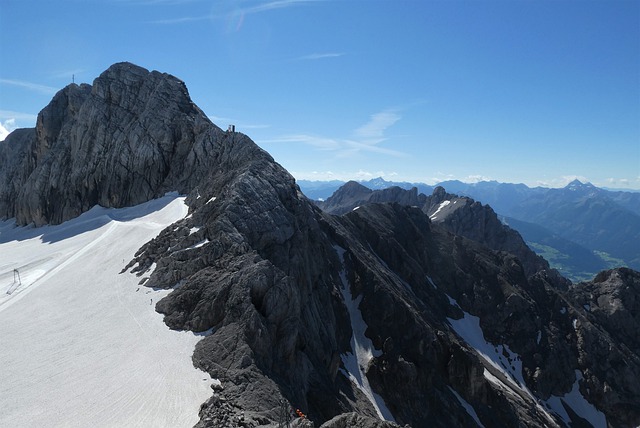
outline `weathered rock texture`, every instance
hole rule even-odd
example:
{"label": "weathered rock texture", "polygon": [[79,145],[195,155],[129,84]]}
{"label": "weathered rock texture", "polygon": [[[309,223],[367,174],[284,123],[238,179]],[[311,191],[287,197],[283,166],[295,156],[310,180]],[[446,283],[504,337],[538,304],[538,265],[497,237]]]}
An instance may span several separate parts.
{"label": "weathered rock texture", "polygon": [[149,71],[129,63],[120,63],[109,68],[90,85],[70,85],[58,92],[48,106],[39,113],[35,130],[22,130],[9,136],[0,151],[0,217],[15,217],[19,224],[59,223],[76,216],[97,204],[108,207],[121,207],[141,203],[171,190],[187,192],[194,188],[214,166],[215,153],[227,135],[211,123],[190,99],[185,84],[171,75]]}
{"label": "weathered rock texture", "polygon": [[[394,201],[402,203],[367,203],[338,217],[324,212],[301,194],[293,178],[245,135],[221,132],[191,103],[183,83],[172,77],[124,63],[111,67],[90,86],[72,86],[61,91],[39,117],[37,129],[15,131],[0,147],[0,208],[3,216],[16,216],[20,223],[60,222],[98,203],[108,206],[134,204],[171,190],[188,192],[189,216],[171,226],[141,248],[125,270],[151,275],[145,285],[175,290],[156,305],[170,327],[204,333],[195,350],[192,362],[223,383],[201,407],[199,427],[240,427],[277,426],[299,408],[308,418],[296,419],[293,426],[388,428],[394,424],[379,422],[374,392],[400,426],[425,427],[477,426],[476,418],[486,427],[563,427],[569,424],[545,406],[544,400],[570,392],[580,371],[580,393],[605,414],[611,427],[637,426],[640,422],[640,394],[634,381],[640,378],[637,323],[638,273],[627,269],[602,273],[594,282],[571,286],[520,247],[520,242],[501,226],[490,209],[436,190],[431,197],[394,190],[362,201]],[[451,327],[456,319],[477,316],[484,338],[509,358],[509,365],[521,364],[522,385],[490,364]],[[366,379],[370,389],[351,382],[345,362],[367,339],[375,349],[350,375]],[[581,423],[582,409],[567,409],[573,427]],[[364,324],[351,322],[360,316]]]}
{"label": "weathered rock texture", "polygon": [[501,223],[493,209],[468,197],[462,197],[447,193],[444,188],[439,186],[435,188],[432,195],[426,196],[417,192],[417,188],[406,190],[396,187],[373,191],[353,181],[347,183],[326,200],[314,202],[326,212],[333,214],[344,214],[362,205],[370,203],[392,202],[408,206],[419,207],[430,219],[434,223],[441,224],[450,232],[481,243],[494,250],[508,252],[519,258],[523,265],[527,276],[543,270],[557,278],[559,284],[566,283],[557,272],[551,270],[548,263],[529,248],[520,235],[516,231]]}

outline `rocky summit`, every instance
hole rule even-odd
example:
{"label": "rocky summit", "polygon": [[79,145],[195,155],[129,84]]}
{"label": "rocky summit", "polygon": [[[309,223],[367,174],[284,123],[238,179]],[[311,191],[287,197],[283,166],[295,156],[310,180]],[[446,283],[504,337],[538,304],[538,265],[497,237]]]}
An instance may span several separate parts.
{"label": "rocky summit", "polygon": [[124,271],[150,276],[144,285],[174,290],[155,306],[171,329],[188,329],[204,335],[194,351],[193,364],[220,380],[200,410],[199,427],[315,426],[328,428],[451,427],[637,427],[640,423],[640,344],[639,321],[640,273],[625,268],[602,272],[591,282],[571,284],[528,249],[518,234],[502,225],[489,207],[436,189],[431,197],[395,190],[374,196],[352,184],[340,215],[324,211],[301,193],[293,177],[245,135],[218,129],[190,100],[184,83],[173,76],[122,63],[113,65],[90,85],[69,85],[39,114],[36,129],[14,131],[0,146],[0,217],[15,217],[20,224],[62,222],[98,204],[111,207],[135,204],[174,190],[188,194],[189,214],[142,247]]}
{"label": "rocky summit", "polygon": [[183,82],[167,74],[149,71],[129,63],[121,63],[111,67],[99,76],[92,85],[69,85],[57,93],[49,104],[38,115],[36,128],[14,131],[0,147],[0,217],[15,217],[19,224],[34,223],[38,225],[61,222],[76,216],[97,204],[107,207],[120,207],[134,205],[159,196],[170,190],[186,193],[195,187],[214,165],[214,154],[222,151],[213,144],[223,144],[226,134],[212,124],[190,98]]}

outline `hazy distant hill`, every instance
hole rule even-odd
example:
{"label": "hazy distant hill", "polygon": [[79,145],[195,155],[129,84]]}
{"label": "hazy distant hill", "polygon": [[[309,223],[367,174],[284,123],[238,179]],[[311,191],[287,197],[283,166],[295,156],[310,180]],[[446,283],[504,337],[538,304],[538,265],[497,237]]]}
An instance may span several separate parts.
{"label": "hazy distant hill", "polygon": [[503,222],[519,232],[531,248],[538,254],[545,258],[552,266],[560,271],[563,275],[575,282],[592,279],[595,272],[615,266],[604,260],[592,251],[568,239],[564,238],[537,224],[526,222],[509,217],[501,217]]}
{"label": "hazy distant hill", "polygon": [[[573,241],[593,251],[600,252],[606,258],[620,259],[630,266],[636,268],[640,267],[640,215],[616,202],[618,194],[599,189],[589,183],[584,184],[576,180],[563,189],[550,189],[546,192],[534,195],[515,206],[507,214],[517,219],[541,225],[562,237]],[[627,206],[632,206],[634,199],[630,197],[627,201]]]}

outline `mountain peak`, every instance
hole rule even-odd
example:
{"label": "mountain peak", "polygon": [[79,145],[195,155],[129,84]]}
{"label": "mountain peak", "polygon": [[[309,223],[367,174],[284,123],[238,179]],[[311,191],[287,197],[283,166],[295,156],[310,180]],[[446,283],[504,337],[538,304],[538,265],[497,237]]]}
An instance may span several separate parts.
{"label": "mountain peak", "polygon": [[[191,100],[184,82],[166,73],[151,71],[130,63],[124,62],[112,65],[89,85],[70,85],[58,92],[38,116],[36,128],[30,140],[21,142],[21,152],[36,154],[33,162],[25,155],[9,169],[0,170],[0,217],[16,217],[18,224],[34,224],[58,223],[73,218],[97,204],[106,207],[122,207],[141,203],[170,191],[188,192],[203,177],[209,174],[214,159],[202,154],[213,152],[213,147],[229,137],[215,126]],[[4,160],[3,148],[0,147],[0,165]]]}
{"label": "mountain peak", "polygon": [[388,187],[389,183],[381,177],[377,177],[369,181],[368,184],[372,189],[380,189]]}
{"label": "mountain peak", "polygon": [[572,190],[577,190],[594,189],[595,187],[594,185],[589,182],[583,183],[578,179],[574,179],[574,180],[570,182],[566,187],[565,185],[565,189]]}

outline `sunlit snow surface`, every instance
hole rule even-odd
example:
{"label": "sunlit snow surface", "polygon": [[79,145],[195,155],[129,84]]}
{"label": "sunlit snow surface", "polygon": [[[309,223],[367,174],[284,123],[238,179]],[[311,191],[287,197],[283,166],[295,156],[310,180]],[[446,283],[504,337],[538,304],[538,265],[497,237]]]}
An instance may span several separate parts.
{"label": "sunlit snow surface", "polygon": [[[583,375],[576,369],[576,381],[571,391],[562,397],[551,396],[546,402],[539,401],[525,384],[522,373],[522,360],[518,354],[511,351],[507,345],[494,345],[485,340],[483,332],[480,326],[480,319],[464,311],[464,317],[458,320],[448,318],[449,323],[457,334],[476,350],[479,355],[489,364],[503,374],[503,379],[498,378],[485,368],[484,373],[485,378],[507,393],[520,396],[528,395],[534,402],[538,402],[537,408],[551,420],[550,412],[554,412],[565,422],[570,426],[571,421],[560,400],[572,408],[579,416],[587,420],[596,428],[606,428],[606,420],[604,414],[598,410],[584,398],[580,392],[578,383]],[[456,300],[448,296],[451,305],[458,306]],[[539,344],[540,332],[537,338]]]}
{"label": "sunlit snow surface", "polygon": [[[379,418],[385,420],[396,422],[381,396],[374,392],[371,387],[366,376],[366,371],[371,360],[375,356],[380,356],[382,352],[375,349],[370,339],[365,336],[367,325],[363,319],[359,307],[362,296],[353,299],[344,269],[340,272],[341,282],[341,290],[345,304],[349,313],[353,333],[351,340],[351,347],[353,352],[341,355],[342,362],[346,370],[341,369],[342,373],[354,383],[364,394],[370,401],[377,413]],[[338,246],[334,246],[335,249],[343,263],[345,250]]]}
{"label": "sunlit snow surface", "polygon": [[[211,395],[212,378],[192,366],[191,357],[195,344],[202,338],[191,333],[170,331],[154,308],[155,303],[168,293],[139,286],[140,278],[129,273],[119,274],[140,247],[155,236],[165,227],[188,214],[183,197],[169,195],[136,207],[116,210],[97,207],[77,218],[60,225],[37,228],[15,227],[12,221],[0,223],[0,427],[189,427],[197,423],[199,406]],[[14,284],[14,269],[18,269],[21,281]]]}
{"label": "sunlit snow surface", "polygon": [[437,219],[437,216],[444,207],[448,206],[451,202],[450,200],[445,200],[440,204],[438,208],[430,217],[431,220],[433,220]]}

